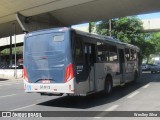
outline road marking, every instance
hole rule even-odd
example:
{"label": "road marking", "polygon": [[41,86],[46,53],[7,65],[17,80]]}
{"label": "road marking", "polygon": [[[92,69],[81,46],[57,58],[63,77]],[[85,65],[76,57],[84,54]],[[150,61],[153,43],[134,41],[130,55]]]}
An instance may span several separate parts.
{"label": "road marking", "polygon": [[11,85],[13,84],[0,84],[0,86]]}
{"label": "road marking", "polygon": [[116,109],[116,108],[120,106],[118,105],[114,105],[109,108],[104,111],[112,111]]}
{"label": "road marking", "polygon": [[3,84],[8,83],[6,84],[11,83],[24,83],[21,81],[9,81],[11,82],[7,81],[5,82],[0,82],[0,84]]}
{"label": "road marking", "polygon": [[127,97],[128,99],[129,97],[129,99],[133,97],[139,93],[139,91],[136,91],[134,92]]}
{"label": "road marking", "polygon": [[146,88],[150,86],[150,84],[148,84],[144,86],[141,88]]}
{"label": "road marking", "polygon": [[[96,115],[98,116],[93,118],[99,119],[105,116],[107,112],[105,112],[106,111],[112,111],[119,107],[119,105],[115,105],[111,106],[111,107],[104,110],[104,112],[100,113],[101,114]],[[98,117],[99,116],[101,117]]]}
{"label": "road marking", "polygon": [[17,84],[22,84],[20,83],[15,83],[13,84],[0,84],[0,86],[12,85]]}
{"label": "road marking", "polygon": [[7,85],[13,85],[18,84],[16,85],[21,84],[24,82],[21,80],[16,80],[18,81],[14,80],[10,80],[8,81],[0,81],[0,86],[7,86],[5,85],[9,86]]}
{"label": "road marking", "polygon": [[19,110],[30,107],[35,106],[37,104],[33,104],[26,106],[14,109],[8,111],[15,111]]}
{"label": "road marking", "polygon": [[2,98],[14,96],[17,94],[12,94],[10,95],[0,96],[0,100]]}
{"label": "road marking", "polygon": [[10,85],[17,84],[21,84],[19,83],[5,83],[1,84],[0,82],[0,85]]}

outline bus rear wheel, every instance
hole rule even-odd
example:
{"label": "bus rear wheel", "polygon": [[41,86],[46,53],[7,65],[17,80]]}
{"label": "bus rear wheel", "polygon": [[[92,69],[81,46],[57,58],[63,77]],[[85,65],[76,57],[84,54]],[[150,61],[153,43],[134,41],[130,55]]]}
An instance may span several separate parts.
{"label": "bus rear wheel", "polygon": [[134,78],[133,82],[137,82],[138,78],[138,72],[136,70],[134,74]]}
{"label": "bus rear wheel", "polygon": [[105,95],[107,95],[111,94],[113,87],[112,80],[113,79],[109,76],[108,75],[105,81],[105,86],[104,91]]}

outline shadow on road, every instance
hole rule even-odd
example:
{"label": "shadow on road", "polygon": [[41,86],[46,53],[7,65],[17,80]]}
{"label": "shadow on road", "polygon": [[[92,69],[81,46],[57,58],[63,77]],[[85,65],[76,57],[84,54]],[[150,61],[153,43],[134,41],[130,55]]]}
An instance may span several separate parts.
{"label": "shadow on road", "polygon": [[0,81],[6,81],[10,79],[0,78]]}
{"label": "shadow on road", "polygon": [[51,100],[38,104],[38,105],[54,107],[58,107],[80,109],[84,109],[91,108],[97,106],[103,105],[109,103],[114,102],[126,96],[140,88],[150,82],[160,82],[160,74],[156,74],[144,73],[141,78],[137,83],[130,83],[124,86],[120,87],[115,87],[111,95],[105,97],[100,94],[97,94],[91,95],[87,97],[74,97],[76,96],[68,97],[70,96],[65,96]]}

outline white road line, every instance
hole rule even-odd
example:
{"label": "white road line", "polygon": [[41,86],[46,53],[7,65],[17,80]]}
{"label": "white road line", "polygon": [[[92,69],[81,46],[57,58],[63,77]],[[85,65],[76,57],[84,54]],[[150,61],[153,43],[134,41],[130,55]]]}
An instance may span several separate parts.
{"label": "white road line", "polygon": [[[105,111],[112,111],[119,107],[119,105],[113,105],[113,106],[111,106],[111,107],[104,110],[104,112],[103,112],[97,115],[97,117],[93,117],[97,119],[99,119],[105,116],[106,113]],[[98,117],[99,116],[99,117]]]}
{"label": "white road line", "polygon": [[4,84],[0,83],[0,85],[7,85],[16,84],[18,83],[2,83]]}
{"label": "white road line", "polygon": [[12,94],[10,95],[0,96],[0,100],[2,98],[14,96],[17,94]]}
{"label": "white road line", "polygon": [[0,86],[12,85],[17,84],[22,84],[20,83],[15,83],[13,84],[0,84]]}
{"label": "white road line", "polygon": [[6,85],[10,85],[19,84],[23,84],[21,83],[3,83],[5,84],[0,84],[0,86]]}
{"label": "white road line", "polygon": [[144,86],[141,88],[146,88],[150,86],[150,84],[148,84]]}
{"label": "white road line", "polygon": [[8,111],[15,111],[23,109],[34,106],[37,104],[32,104],[27,106],[26,106],[14,109]]}
{"label": "white road line", "polygon": [[118,105],[114,105],[109,108],[104,111],[112,111],[116,109],[116,108],[120,106]]}
{"label": "white road line", "polygon": [[136,91],[134,92],[127,97],[128,99],[129,97],[129,99],[133,97],[139,93],[139,91]]}
{"label": "white road line", "polygon": [[11,83],[24,83],[21,81],[9,81],[11,82],[7,81],[5,82],[0,82],[0,84]]}

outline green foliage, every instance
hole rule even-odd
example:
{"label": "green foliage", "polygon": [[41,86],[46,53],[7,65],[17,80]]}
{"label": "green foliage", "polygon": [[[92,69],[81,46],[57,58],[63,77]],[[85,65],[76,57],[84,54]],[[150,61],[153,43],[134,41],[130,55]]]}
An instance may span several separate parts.
{"label": "green foliage", "polygon": [[[16,47],[16,53],[19,54],[23,54],[23,46],[19,46],[21,47]],[[2,54],[9,55],[10,53],[10,49],[8,48],[5,49],[0,52]],[[15,52],[15,48],[13,46],[12,51],[13,55]]]}
{"label": "green foliage", "polygon": [[[142,58],[147,58],[151,55],[149,54],[154,54],[156,50],[155,48],[155,44],[154,43],[150,41],[151,35],[152,34],[145,33],[143,32],[143,28],[142,21],[136,17],[134,16],[132,17],[127,17],[116,19],[112,19],[111,27],[112,27],[111,33],[113,37],[114,37],[124,42],[138,46],[141,50],[142,54]],[[99,34],[108,36],[109,34],[109,20],[105,21],[101,21],[97,23],[96,28],[96,32]]]}
{"label": "green foliage", "polygon": [[150,41],[153,45],[154,43],[155,53],[156,54],[160,54],[160,32],[156,32],[158,33],[152,33],[150,37]]}
{"label": "green foliage", "polygon": [[95,32],[95,28],[96,22],[90,22],[89,25],[89,32],[94,33]]}

